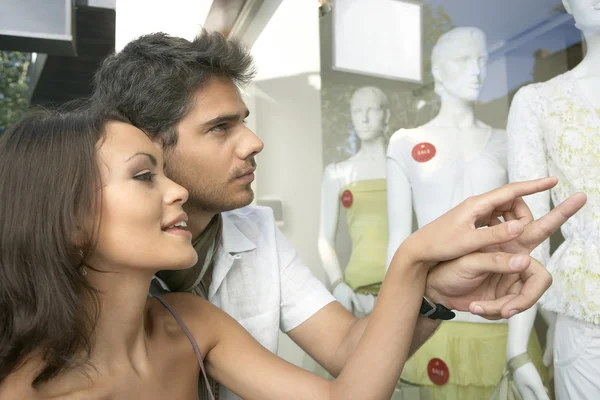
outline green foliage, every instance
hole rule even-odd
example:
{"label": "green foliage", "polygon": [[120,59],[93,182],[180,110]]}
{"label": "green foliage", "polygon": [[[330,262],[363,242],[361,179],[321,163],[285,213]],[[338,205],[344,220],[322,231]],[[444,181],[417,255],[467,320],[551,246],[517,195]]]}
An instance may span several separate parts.
{"label": "green foliage", "polygon": [[29,106],[28,94],[28,72],[31,61],[31,54],[27,53],[0,51],[0,134],[12,123],[20,119]]}
{"label": "green foliage", "polygon": [[[360,141],[354,133],[349,105],[351,97],[355,90],[364,85],[359,85],[351,83],[334,83],[323,80],[321,89],[322,125],[324,131],[323,140],[323,160],[325,165],[334,162],[338,162],[348,158],[357,152],[360,146]],[[387,134],[387,139],[398,129],[414,125],[413,121],[415,117],[412,104],[412,91],[402,90],[396,85],[382,85],[380,79],[373,82],[373,86],[380,88],[387,96],[389,100],[391,113]]]}
{"label": "green foliage", "polygon": [[434,46],[441,35],[449,31],[455,27],[450,17],[446,11],[444,6],[440,6],[435,10],[427,5],[423,5],[422,10],[422,41],[423,45],[422,50],[424,74],[425,74],[424,81],[427,83],[432,81],[430,56]]}

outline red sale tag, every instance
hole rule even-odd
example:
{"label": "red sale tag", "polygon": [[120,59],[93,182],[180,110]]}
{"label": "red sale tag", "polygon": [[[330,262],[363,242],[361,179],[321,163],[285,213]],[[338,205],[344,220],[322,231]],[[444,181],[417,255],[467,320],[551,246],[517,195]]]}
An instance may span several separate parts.
{"label": "red sale tag", "polygon": [[428,364],[427,370],[430,380],[435,384],[440,386],[444,385],[448,382],[449,378],[449,370],[446,364],[440,359],[434,357]]}
{"label": "red sale tag", "polygon": [[342,205],[346,208],[348,208],[352,206],[353,202],[353,196],[351,191],[349,190],[345,190],[342,194],[341,199]]}
{"label": "red sale tag", "polygon": [[414,146],[412,150],[412,156],[415,161],[420,162],[426,162],[430,160],[435,156],[436,152],[436,148],[431,143],[423,142]]}

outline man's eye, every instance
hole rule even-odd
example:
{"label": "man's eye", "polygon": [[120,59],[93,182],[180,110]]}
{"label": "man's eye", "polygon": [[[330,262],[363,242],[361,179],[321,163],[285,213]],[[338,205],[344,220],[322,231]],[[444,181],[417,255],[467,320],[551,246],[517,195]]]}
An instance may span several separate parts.
{"label": "man's eye", "polygon": [[228,124],[224,123],[220,124],[215,126],[216,127],[211,128],[211,131],[226,131],[228,128]]}

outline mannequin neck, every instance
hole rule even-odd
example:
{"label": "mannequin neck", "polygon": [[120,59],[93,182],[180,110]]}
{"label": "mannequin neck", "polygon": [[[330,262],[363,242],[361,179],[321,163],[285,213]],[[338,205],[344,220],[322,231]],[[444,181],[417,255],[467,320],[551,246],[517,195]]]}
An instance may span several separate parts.
{"label": "mannequin neck", "polygon": [[436,117],[436,122],[441,126],[467,128],[476,126],[476,121],[473,109],[473,103],[468,101],[463,100],[447,94],[441,94],[441,107],[440,111]]}
{"label": "mannequin neck", "polygon": [[385,158],[386,151],[384,137],[382,134],[371,139],[365,140],[361,140],[361,145],[359,150],[356,155],[361,158],[380,159]]}
{"label": "mannequin neck", "polygon": [[597,69],[600,64],[600,32],[586,33],[584,31],[584,35],[586,42],[587,50],[584,58],[581,63],[577,66],[577,70],[581,71],[583,76],[588,75],[597,75],[598,73]]}

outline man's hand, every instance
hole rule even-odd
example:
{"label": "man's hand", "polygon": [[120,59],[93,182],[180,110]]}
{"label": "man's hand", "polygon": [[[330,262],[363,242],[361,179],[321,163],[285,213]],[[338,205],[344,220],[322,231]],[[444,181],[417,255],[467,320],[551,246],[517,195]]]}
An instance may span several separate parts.
{"label": "man's hand", "polygon": [[443,304],[452,309],[460,311],[469,311],[474,314],[490,319],[508,318],[533,306],[541,296],[549,287],[552,281],[551,275],[547,271],[539,262],[525,254],[495,253],[488,253],[476,252],[451,261],[441,263],[430,270],[427,280],[426,295],[435,302]]}
{"label": "man's hand", "polygon": [[[440,262],[454,259],[476,251],[501,251],[527,254],[546,238],[556,230],[585,204],[586,196],[581,193],[575,194],[537,221],[532,222],[531,212],[521,197],[550,189],[558,183],[557,178],[545,178],[536,180],[508,184],[481,195],[470,197],[440,217],[420,229],[407,238],[403,244],[416,259],[431,267]],[[506,222],[500,222],[499,217],[503,217]],[[526,235],[519,240],[522,235]]]}

